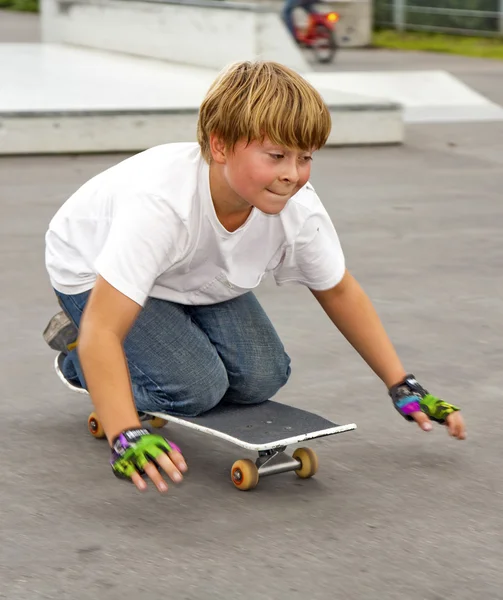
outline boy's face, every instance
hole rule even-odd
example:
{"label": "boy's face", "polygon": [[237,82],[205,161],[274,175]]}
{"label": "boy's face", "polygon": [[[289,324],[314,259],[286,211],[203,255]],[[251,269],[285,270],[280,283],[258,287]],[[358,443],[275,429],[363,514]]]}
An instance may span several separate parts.
{"label": "boy's face", "polygon": [[245,141],[239,141],[233,150],[226,152],[223,167],[224,176],[229,187],[241,200],[267,214],[277,214],[282,210],[293,195],[306,184],[310,176],[312,157],[312,152],[290,149],[274,144],[266,138],[263,142],[259,141],[253,141],[247,145]]}

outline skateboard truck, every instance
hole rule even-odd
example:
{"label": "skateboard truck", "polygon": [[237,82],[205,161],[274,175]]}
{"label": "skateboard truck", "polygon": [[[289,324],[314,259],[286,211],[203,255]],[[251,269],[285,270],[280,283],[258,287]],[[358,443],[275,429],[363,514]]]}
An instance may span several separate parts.
{"label": "skateboard truck", "polygon": [[259,451],[259,456],[255,463],[258,469],[259,476],[262,477],[285,472],[298,470],[302,465],[299,459],[283,454],[287,447],[286,446],[275,449],[262,451]]}
{"label": "skateboard truck", "polygon": [[249,459],[242,459],[235,462],[231,469],[231,479],[236,488],[244,491],[254,489],[257,485],[260,477],[291,471],[294,471],[298,477],[303,479],[312,477],[318,471],[318,459],[316,454],[311,448],[297,448],[291,457],[285,454],[286,446],[259,451],[259,456],[255,462]]}

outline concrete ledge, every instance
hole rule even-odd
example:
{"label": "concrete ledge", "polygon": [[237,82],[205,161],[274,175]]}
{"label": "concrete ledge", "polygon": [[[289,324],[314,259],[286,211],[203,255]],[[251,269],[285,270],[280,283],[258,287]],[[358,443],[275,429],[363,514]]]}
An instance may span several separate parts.
{"label": "concrete ledge", "polygon": [[[80,153],[127,151],[140,151],[155,145],[172,142],[195,141],[198,110],[184,110],[128,111],[47,111],[18,113],[14,112],[0,113],[0,155]],[[333,128],[327,145],[332,146],[399,143],[403,141],[403,125],[400,112],[397,108],[387,108],[377,107],[373,110],[366,107],[340,106],[331,110]]]}
{"label": "concrete ledge", "polygon": [[475,91],[447,71],[401,71],[375,72],[356,72],[312,73],[306,74],[307,79],[318,89],[331,90],[339,94],[365,94],[366,101],[371,102],[370,97],[379,100],[384,96],[390,101],[398,103],[403,107],[403,118],[405,123],[414,123],[498,121],[503,120],[503,108]]}
{"label": "concrete ledge", "polygon": [[195,129],[194,124],[196,116],[193,111],[175,113],[158,111],[147,114],[139,111],[107,113],[97,111],[81,113],[35,113],[20,115],[10,115],[0,114],[0,154],[39,154],[88,153],[126,151],[139,151],[155,145],[172,141],[195,141]]}

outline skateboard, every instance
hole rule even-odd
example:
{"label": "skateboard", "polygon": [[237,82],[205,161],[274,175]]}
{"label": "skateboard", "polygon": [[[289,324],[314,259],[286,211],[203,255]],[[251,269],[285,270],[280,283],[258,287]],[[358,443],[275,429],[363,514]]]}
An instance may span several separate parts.
{"label": "skateboard", "polygon": [[[286,453],[287,446],[356,429],[356,424],[352,423],[343,425],[337,424],[314,413],[275,401],[269,400],[260,404],[252,405],[220,404],[205,414],[195,417],[180,417],[158,412],[140,413],[140,420],[149,422],[152,427],[160,428],[169,423],[178,425],[223,439],[244,449],[257,452],[258,456],[256,460],[242,459],[235,461],[231,468],[231,481],[237,489],[245,491],[255,488],[262,477],[285,472],[294,471],[298,477],[303,479],[312,477],[318,471],[318,459],[316,453],[309,447],[299,447],[290,455]],[[88,419],[88,431],[96,438],[105,438],[105,433],[96,413],[92,412]],[[65,385],[75,391],[87,394],[86,390],[72,385],[64,378],[59,367],[57,357],[55,363],[56,372]]]}

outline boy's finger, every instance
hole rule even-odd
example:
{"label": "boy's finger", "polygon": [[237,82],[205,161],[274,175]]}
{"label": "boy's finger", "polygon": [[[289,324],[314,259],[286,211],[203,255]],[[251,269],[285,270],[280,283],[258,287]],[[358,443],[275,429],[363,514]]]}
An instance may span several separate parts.
{"label": "boy's finger", "polygon": [[175,464],[179,471],[186,472],[188,467],[180,450],[173,442],[169,442],[173,450],[169,453],[169,457],[174,464]]}
{"label": "boy's finger", "polygon": [[145,465],[144,470],[145,472],[155,485],[160,492],[166,492],[168,489],[168,485],[164,480],[156,467],[152,462],[149,462]]}
{"label": "boy's finger", "polygon": [[430,431],[432,428],[432,424],[430,420],[426,414],[420,411],[412,412],[411,414],[412,417],[423,431]]}
{"label": "boy's finger", "polygon": [[144,491],[147,487],[146,483],[137,471],[131,476],[131,480],[140,491]]}
{"label": "boy's finger", "polygon": [[178,483],[182,481],[183,477],[181,473],[177,468],[174,463],[171,459],[172,454],[170,451],[169,455],[164,453],[160,454],[156,459],[157,463],[164,471],[170,478],[173,482]]}
{"label": "boy's finger", "polygon": [[462,416],[459,412],[457,412],[447,416],[446,422],[448,429],[450,435],[457,438],[461,440],[465,439],[466,435],[464,420]]}

